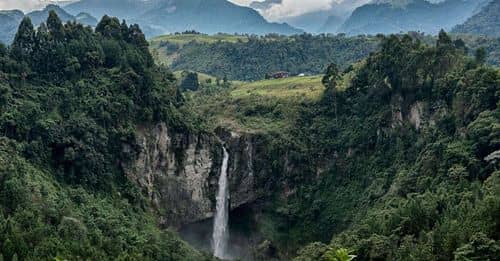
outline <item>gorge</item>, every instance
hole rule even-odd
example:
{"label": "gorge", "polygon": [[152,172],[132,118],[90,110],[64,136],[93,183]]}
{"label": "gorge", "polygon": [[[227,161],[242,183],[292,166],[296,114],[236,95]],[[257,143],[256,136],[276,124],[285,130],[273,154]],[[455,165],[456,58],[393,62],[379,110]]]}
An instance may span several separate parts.
{"label": "gorge", "polygon": [[[317,51],[321,45],[323,59],[314,61],[316,75],[301,75],[278,79],[259,79],[261,70],[244,69],[256,65],[249,62],[235,73],[236,79],[254,79],[248,82],[195,73],[174,72],[154,60],[148,42],[139,27],[105,15],[95,29],[72,22],[64,25],[55,12],[50,12],[45,26],[36,28],[28,17],[24,18],[11,46],[0,45],[0,232],[0,260],[166,260],[211,261],[215,259],[270,260],[425,260],[495,260],[500,254],[500,110],[500,69],[486,64],[486,52],[481,47],[470,51],[463,40],[451,38],[444,30],[427,43],[419,34],[401,34],[357,39],[377,41],[360,47],[359,58],[347,57],[339,64],[329,62],[330,54],[339,52],[330,43],[335,42],[347,49],[358,45],[356,39],[346,37],[310,36],[247,39],[229,45],[205,35],[192,34],[188,36],[226,46],[216,53],[222,54],[241,47],[246,50],[229,60],[253,53],[268,42],[276,50],[283,50],[272,57],[261,51],[257,64],[271,58],[268,69],[279,65],[290,52],[296,52],[287,62],[291,67],[310,59],[301,55],[301,50]],[[181,89],[179,75],[191,75],[198,85],[191,89]],[[190,44],[194,54],[214,49],[206,44]],[[220,67],[220,73],[231,72]]]}

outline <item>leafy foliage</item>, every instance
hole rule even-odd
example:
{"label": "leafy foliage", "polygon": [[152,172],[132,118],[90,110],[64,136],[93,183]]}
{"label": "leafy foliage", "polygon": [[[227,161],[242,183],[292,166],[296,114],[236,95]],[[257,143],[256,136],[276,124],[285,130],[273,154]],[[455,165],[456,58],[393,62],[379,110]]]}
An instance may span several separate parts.
{"label": "leafy foliage", "polygon": [[[353,250],[359,260],[443,260],[475,258],[495,260],[499,244],[499,197],[494,195],[498,189],[498,162],[484,160],[488,155],[498,150],[499,96],[500,74],[498,70],[486,67],[482,63],[464,56],[464,50],[459,47],[442,31],[435,47],[429,47],[407,37],[390,36],[383,40],[381,51],[370,56],[365,65],[357,70],[350,87],[336,92],[336,99],[331,99],[327,91],[322,102],[317,106],[306,109],[296,129],[295,138],[305,140],[295,144],[306,144],[308,156],[303,159],[320,158],[329,168],[315,178],[304,174],[303,180],[310,180],[307,185],[302,181],[296,185],[299,192],[280,207],[290,210],[273,214],[287,222],[291,235],[298,234],[327,241],[332,234],[331,248],[346,247]],[[308,252],[327,251],[319,245],[311,245]],[[309,240],[302,235],[298,242]]]}
{"label": "leafy foliage", "polygon": [[94,31],[90,28],[71,22],[64,25],[54,11],[50,12],[47,22],[35,30],[29,18],[24,18],[10,49],[0,48],[0,229],[0,253],[7,259],[35,260],[56,258],[74,260],[114,259],[125,260],[139,259],[152,260],[204,260],[203,256],[189,247],[170,232],[160,230],[147,202],[135,186],[126,179],[120,163],[133,157],[136,152],[123,150],[124,145],[135,148],[135,127],[139,125],[163,121],[178,129],[191,128],[179,120],[187,117],[177,109],[184,102],[173,82],[173,77],[166,69],[155,66],[148,50],[148,43],[137,25],[128,26],[114,18],[104,17]]}
{"label": "leafy foliage", "polygon": [[[297,35],[298,36],[285,37],[273,35],[262,37],[249,37],[247,41],[221,41],[214,43],[202,41],[194,41],[183,45],[181,49],[176,51],[177,55],[172,64],[173,70],[191,70],[210,74],[221,78],[225,76],[232,80],[253,80],[264,79],[265,75],[280,71],[288,71],[294,76],[302,73],[315,75],[323,72],[326,64],[333,62],[345,67],[365,57],[376,48],[378,42],[377,38],[360,37],[348,38],[341,36],[329,36],[323,35],[315,36],[307,34]],[[166,52],[162,48],[159,52]]]}

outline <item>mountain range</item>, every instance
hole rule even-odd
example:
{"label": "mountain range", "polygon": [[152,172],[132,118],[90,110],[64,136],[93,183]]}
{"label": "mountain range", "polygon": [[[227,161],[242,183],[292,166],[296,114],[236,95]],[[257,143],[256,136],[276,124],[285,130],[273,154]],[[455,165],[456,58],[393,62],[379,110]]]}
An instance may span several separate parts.
{"label": "mountain range", "polygon": [[10,43],[13,39],[17,31],[19,25],[24,16],[29,16],[35,26],[39,25],[46,20],[48,16],[50,11],[55,11],[59,17],[63,22],[74,21],[85,25],[94,26],[97,24],[97,19],[87,13],[80,13],[75,16],[70,14],[62,8],[56,5],[50,4],[45,7],[44,9],[35,11],[25,14],[19,10],[12,10],[0,11],[0,42],[6,43]]}
{"label": "mountain range", "polygon": [[432,34],[436,34],[440,29],[451,30],[455,25],[463,23],[468,18],[473,15],[479,4],[485,2],[485,0],[448,0],[441,2],[433,3],[423,0],[403,0],[401,1],[380,1],[362,6],[356,9],[345,23],[340,27],[339,31],[352,35],[362,34],[395,33],[413,31],[418,31]]}
{"label": "mountain range", "polygon": [[459,33],[472,34],[483,35],[495,37],[500,37],[500,0],[494,0],[482,8],[481,11],[476,14],[470,18],[464,23],[455,27],[453,32]]}
{"label": "mountain range", "polygon": [[[301,15],[281,18],[280,20],[300,29],[313,33],[345,33],[349,35],[365,34],[394,33],[413,31],[419,31],[435,35],[441,29],[450,30],[455,26],[464,22],[473,15],[479,12],[490,0],[360,0],[346,1],[334,1],[329,9],[310,12]],[[283,0],[267,0],[263,2],[254,2],[249,5],[263,14],[270,13],[273,8],[283,4]],[[489,30],[498,24],[498,10],[489,7],[490,20],[483,23],[478,24],[472,20],[476,27],[472,30],[481,30],[477,26],[486,26],[490,28],[484,30]],[[478,16],[474,19],[487,19],[482,16]]]}
{"label": "mountain range", "polygon": [[83,0],[70,4],[64,7],[71,13],[87,12],[96,17],[100,17],[105,14],[121,18],[126,19],[131,23],[138,23],[149,38],[150,37],[162,34],[184,31],[189,30],[194,30],[210,34],[222,32],[225,33],[237,33],[260,34],[276,33],[287,35],[301,33],[302,31],[284,23],[272,23],[265,20],[258,12],[251,8],[237,5],[225,0],[150,0],[146,1],[128,0],[110,0],[106,1],[92,0]]}
{"label": "mountain range", "polygon": [[[342,0],[344,1],[332,2],[329,9],[322,10],[318,10],[294,16],[284,17],[279,20],[285,22],[293,26],[304,30],[311,33],[335,33],[337,30],[356,8],[370,2],[372,0]],[[275,5],[282,4],[284,0],[267,0],[263,2],[254,1],[249,6],[264,14],[270,11]]]}
{"label": "mountain range", "polygon": [[21,11],[17,10],[8,10],[6,11],[0,11],[0,42],[6,43],[10,43],[10,42],[14,37],[17,31],[20,22],[23,18],[25,14]]}
{"label": "mountain range", "polygon": [[225,33],[265,34],[274,33],[286,35],[299,34],[305,31],[312,33],[345,33],[349,35],[382,33],[386,34],[413,31],[435,34],[441,29],[450,30],[455,27],[455,32],[483,34],[498,37],[499,18],[498,13],[499,0],[495,0],[486,8],[484,8],[491,0],[446,0],[442,1],[420,0],[359,0],[334,2],[329,9],[310,12],[280,19],[279,23],[267,21],[262,15],[277,5],[283,4],[283,0],[271,0],[250,3],[250,7],[240,6],[226,0],[80,0],[61,7],[51,4],[40,10],[25,14],[18,10],[0,11],[0,42],[9,43],[13,38],[20,22],[25,15],[31,18],[34,25],[38,25],[46,19],[50,10],[54,10],[63,21],[77,21],[83,24],[93,26],[97,25],[97,19],[105,15],[115,16],[140,25],[142,29],[148,37],[171,33],[195,30],[206,34]]}

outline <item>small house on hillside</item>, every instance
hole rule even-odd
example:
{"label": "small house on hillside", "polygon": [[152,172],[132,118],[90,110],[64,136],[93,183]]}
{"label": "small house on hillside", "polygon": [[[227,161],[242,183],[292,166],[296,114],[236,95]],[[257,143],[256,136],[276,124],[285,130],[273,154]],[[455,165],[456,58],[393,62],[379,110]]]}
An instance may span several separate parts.
{"label": "small house on hillside", "polygon": [[281,71],[280,72],[276,72],[272,74],[272,78],[277,79],[287,78],[291,75],[287,72]]}

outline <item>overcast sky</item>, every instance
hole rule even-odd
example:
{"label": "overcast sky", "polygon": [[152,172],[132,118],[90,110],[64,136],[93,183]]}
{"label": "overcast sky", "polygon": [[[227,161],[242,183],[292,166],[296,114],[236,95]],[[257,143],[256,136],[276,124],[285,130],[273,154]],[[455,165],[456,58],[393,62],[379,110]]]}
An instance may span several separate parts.
{"label": "overcast sky", "polygon": [[55,3],[62,0],[0,0],[0,10],[3,10],[20,9],[24,11],[29,11],[41,8],[45,5],[49,3]]}
{"label": "overcast sky", "polygon": [[[270,9],[264,12],[263,14],[267,19],[272,20],[279,20],[280,18],[300,15],[301,14],[323,9],[328,9],[331,5],[334,0],[282,0],[282,3],[278,5],[275,5]],[[248,5],[255,0],[229,0],[235,3],[242,5]],[[257,0],[262,2],[265,0]],[[350,1],[346,0],[344,1]]]}
{"label": "overcast sky", "polygon": [[[333,1],[341,1],[339,0],[282,0],[282,3],[274,6],[270,9],[263,13],[266,18],[273,21],[285,17],[298,15],[312,11],[323,9],[327,9]],[[58,0],[49,1],[51,0],[0,0],[0,9],[20,9],[24,11],[29,11],[41,8],[45,4],[52,2],[57,2]],[[229,0],[240,5],[248,5],[254,0]],[[351,0],[343,0],[346,1],[353,1]],[[263,0],[257,0],[262,2]]]}

